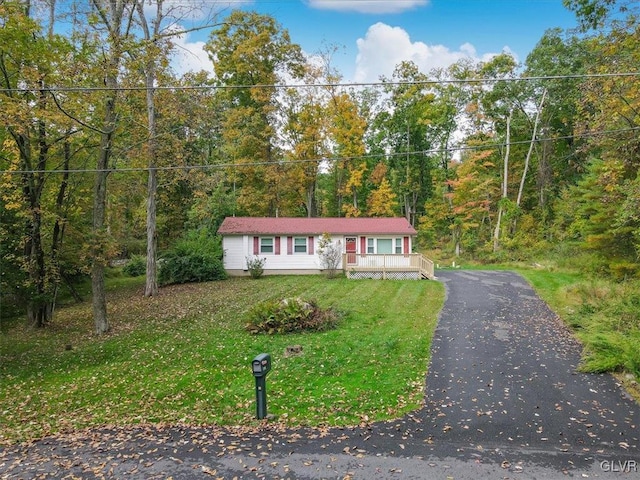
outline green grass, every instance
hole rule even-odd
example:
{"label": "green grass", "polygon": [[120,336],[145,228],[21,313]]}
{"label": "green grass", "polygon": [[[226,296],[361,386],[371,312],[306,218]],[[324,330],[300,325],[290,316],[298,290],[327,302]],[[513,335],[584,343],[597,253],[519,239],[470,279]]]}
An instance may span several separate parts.
{"label": "green grass", "polygon": [[576,333],[584,346],[581,370],[589,372],[628,372],[640,378],[640,282],[634,281],[620,283],[602,278],[594,278],[583,274],[553,271],[529,270],[519,271],[526,277],[540,295]]}
{"label": "green grass", "polygon": [[532,269],[526,269],[520,268],[516,270],[527,279],[542,299],[546,302],[560,315],[564,317],[568,316],[574,312],[579,300],[575,295],[570,294],[572,286],[586,280],[585,275],[575,272],[554,270]]}
{"label": "green grass", "polygon": [[[140,279],[127,281],[110,290],[108,310],[113,329],[106,337],[93,337],[90,302],[58,309],[53,325],[39,332],[14,324],[0,334],[0,445],[29,440],[51,434],[106,425],[124,426],[141,423],[255,425],[254,382],[250,369],[251,358],[264,351],[272,354],[273,368],[267,379],[269,412],[285,425],[346,425],[397,417],[421,406],[431,338],[445,294],[441,283],[424,281],[376,281],[328,280],[320,276],[250,278],[166,287],[157,298],[144,299]],[[251,335],[243,329],[248,310],[257,302],[289,296],[315,299],[322,307],[334,307],[347,313],[337,329],[321,333],[271,336]],[[288,357],[283,354],[289,345],[302,345],[302,354]]]}

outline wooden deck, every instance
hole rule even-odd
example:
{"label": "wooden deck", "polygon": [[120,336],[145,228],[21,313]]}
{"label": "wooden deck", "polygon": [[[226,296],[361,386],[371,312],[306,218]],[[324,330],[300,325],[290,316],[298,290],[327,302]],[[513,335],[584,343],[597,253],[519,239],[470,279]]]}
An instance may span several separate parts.
{"label": "wooden deck", "polygon": [[348,278],[362,279],[363,278],[386,279],[435,279],[434,262],[420,254],[367,254],[345,253],[343,256],[343,268]]}

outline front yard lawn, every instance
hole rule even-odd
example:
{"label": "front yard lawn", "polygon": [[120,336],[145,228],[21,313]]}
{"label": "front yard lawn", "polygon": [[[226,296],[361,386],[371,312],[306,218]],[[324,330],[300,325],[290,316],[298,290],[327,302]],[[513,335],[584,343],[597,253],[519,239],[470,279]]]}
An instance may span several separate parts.
{"label": "front yard lawn", "polygon": [[[91,302],[59,309],[53,325],[39,332],[15,325],[0,332],[0,445],[39,438],[46,435],[106,425],[123,426],[142,423],[185,424],[256,425],[254,383],[250,365],[253,357],[263,351],[272,354],[273,368],[267,379],[268,409],[284,425],[347,425],[397,417],[421,406],[431,339],[444,298],[443,284],[427,281],[328,280],[316,275],[243,279],[166,287],[157,298],[143,298],[141,285],[117,288],[109,294],[109,313],[113,331],[100,339],[92,335]],[[346,313],[337,329],[321,333],[267,336],[247,334],[244,327],[247,312],[260,301],[294,296],[316,300],[321,307],[334,307]],[[286,346],[301,345],[302,353],[285,356]]]}

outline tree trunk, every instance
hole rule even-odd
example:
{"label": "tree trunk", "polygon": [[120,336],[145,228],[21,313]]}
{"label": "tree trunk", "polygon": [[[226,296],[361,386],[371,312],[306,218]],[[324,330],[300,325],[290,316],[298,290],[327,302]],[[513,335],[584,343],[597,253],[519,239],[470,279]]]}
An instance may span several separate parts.
{"label": "tree trunk", "polygon": [[156,208],[157,178],[157,155],[156,122],[154,91],[153,87],[155,80],[155,70],[152,62],[149,62],[146,79],[147,89],[148,128],[149,132],[148,150],[149,158],[148,184],[147,201],[147,239],[146,262],[146,274],[145,297],[156,296],[158,292],[157,277],[157,227]]}
{"label": "tree trunk", "polygon": [[[55,281],[55,286],[48,304],[48,317],[52,319],[54,313],[58,287],[61,280],[62,274],[59,263],[59,249],[63,239],[66,220],[63,215],[63,206],[65,201],[69,178],[69,172],[71,153],[69,141],[65,137],[63,149],[64,160],[63,167],[64,172],[57,196],[55,205],[56,219],[53,230],[51,244],[51,257],[50,276],[54,277]],[[67,137],[74,133],[69,130],[67,130]]]}
{"label": "tree trunk", "polygon": [[94,184],[94,198],[92,231],[93,239],[91,252],[92,256],[91,274],[93,315],[96,335],[106,333],[110,328],[107,315],[105,281],[105,274],[106,254],[104,246],[105,234],[106,191],[108,174],[106,170],[110,153],[111,136],[104,133],[99,157],[98,168]]}
{"label": "tree trunk", "polygon": [[31,204],[31,217],[29,220],[29,229],[28,238],[25,248],[25,255],[28,259],[29,263],[29,276],[34,288],[34,293],[29,300],[27,306],[27,317],[30,326],[37,328],[42,328],[48,323],[46,299],[45,270],[44,252],[42,248],[40,203]]}
{"label": "tree trunk", "polygon": [[316,182],[315,180],[309,184],[307,188],[306,195],[306,201],[307,217],[310,218],[317,217],[318,214],[316,198]]}
{"label": "tree trunk", "polygon": [[[27,177],[24,182],[24,191],[29,203],[29,207],[31,215],[29,219],[27,239],[25,251],[29,264],[29,274],[30,280],[35,289],[34,294],[29,300],[27,308],[27,315],[30,325],[37,328],[45,327],[50,320],[47,304],[47,281],[45,255],[42,242],[42,208],[41,201],[45,180],[43,172],[46,168],[49,151],[49,146],[47,142],[47,133],[45,121],[41,119],[37,121],[37,137],[38,159],[35,172],[26,173]],[[43,88],[39,95],[38,106],[43,115],[46,110],[46,94]],[[31,165],[30,156],[24,158],[25,165]]]}
{"label": "tree trunk", "polygon": [[[510,149],[510,131],[511,113],[508,114],[506,128],[506,149],[505,153],[503,174],[502,193],[502,201],[508,197],[508,168]],[[504,205],[501,200],[499,207],[497,220],[493,238],[493,253],[497,252],[500,246],[500,236]]]}
{"label": "tree trunk", "polygon": [[91,267],[92,301],[95,330],[96,334],[106,333],[110,328],[107,315],[105,281],[105,268],[107,259],[106,242],[106,230],[105,226],[107,191],[108,168],[112,150],[112,144],[116,121],[116,113],[115,109],[117,81],[115,68],[105,75],[105,83],[109,89],[106,93],[105,105],[104,124],[101,140],[94,186],[94,196],[92,234],[93,238],[91,251],[92,263]]}
{"label": "tree trunk", "polygon": [[[105,89],[103,123],[100,135],[100,148],[98,156],[94,188],[91,258],[92,302],[95,330],[96,334],[106,333],[110,328],[107,314],[105,280],[105,269],[108,258],[107,241],[106,214],[108,169],[113,147],[112,143],[114,139],[117,120],[116,105],[119,71],[123,53],[123,42],[131,25],[132,5],[129,0],[110,1],[102,0],[91,0],[95,13],[108,31],[105,55],[106,62],[104,76]],[[125,11],[129,16],[125,22]]]}
{"label": "tree trunk", "polygon": [[539,125],[540,116],[543,106],[547,92],[546,88],[543,92],[542,98],[538,107],[536,114],[533,130],[532,136],[528,152],[525,159],[525,164],[519,188],[516,204],[518,206],[520,206],[522,197],[527,174],[534,145],[537,134],[537,130]]}
{"label": "tree trunk", "polygon": [[147,209],[147,228],[146,273],[145,297],[156,296],[158,292],[157,277],[157,240],[156,202],[157,180],[157,171],[154,164],[149,166]]}
{"label": "tree trunk", "polygon": [[137,2],[136,6],[147,46],[145,71],[146,97],[148,120],[148,168],[147,212],[146,225],[147,233],[145,297],[156,296],[158,292],[157,277],[157,210],[156,203],[158,182],[157,181],[157,137],[155,99],[155,87],[156,78],[155,57],[156,53],[154,50],[163,17],[163,0],[156,0],[156,15],[153,27],[153,32],[150,31],[142,2]]}

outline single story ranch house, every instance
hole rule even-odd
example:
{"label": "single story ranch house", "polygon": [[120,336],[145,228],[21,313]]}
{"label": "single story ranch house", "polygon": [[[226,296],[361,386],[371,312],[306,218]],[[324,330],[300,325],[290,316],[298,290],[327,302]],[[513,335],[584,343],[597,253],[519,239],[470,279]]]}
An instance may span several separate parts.
{"label": "single story ranch house", "polygon": [[258,257],[265,259],[264,274],[313,274],[322,272],[322,263],[318,250],[319,240],[327,233],[333,242],[341,251],[342,255],[338,268],[344,270],[349,278],[404,279],[435,278],[433,262],[420,254],[412,253],[413,243],[417,232],[404,217],[396,218],[308,218],[226,217],[217,232],[222,236],[225,269],[229,275],[248,275],[247,259]]}

